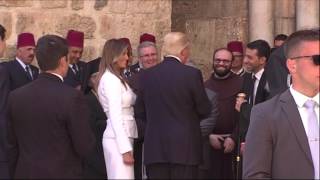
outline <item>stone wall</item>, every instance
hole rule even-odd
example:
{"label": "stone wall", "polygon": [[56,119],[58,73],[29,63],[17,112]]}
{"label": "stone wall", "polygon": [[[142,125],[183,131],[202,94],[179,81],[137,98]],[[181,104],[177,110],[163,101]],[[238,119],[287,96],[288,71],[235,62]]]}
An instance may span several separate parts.
{"label": "stone wall", "polygon": [[246,43],[248,38],[248,20],[247,16],[248,12],[247,4],[247,0],[174,0],[172,6],[172,31],[181,31],[186,32],[192,43],[192,55],[191,59],[194,64],[202,70],[205,80],[209,77],[212,67],[212,53],[216,48],[225,47],[228,41],[235,40],[239,40]]}
{"label": "stone wall", "polygon": [[13,58],[15,51],[17,34],[24,32],[31,32],[35,35],[36,39],[45,34],[56,34],[65,37],[68,30],[73,29],[79,30],[85,32],[85,46],[83,56],[83,60],[87,61],[91,60],[100,55],[103,46],[105,41],[112,38],[128,37],[131,41],[134,51],[134,56],[136,53],[136,49],[139,39],[140,34],[146,32],[151,33],[156,35],[158,45],[161,46],[164,35],[171,30],[171,0],[0,0],[0,23],[6,27],[7,31],[7,49],[5,53],[6,58]]}

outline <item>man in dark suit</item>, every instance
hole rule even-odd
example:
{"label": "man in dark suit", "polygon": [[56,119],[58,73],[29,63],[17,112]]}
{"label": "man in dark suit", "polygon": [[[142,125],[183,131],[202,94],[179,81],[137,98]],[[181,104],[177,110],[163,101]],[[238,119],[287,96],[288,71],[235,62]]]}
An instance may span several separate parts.
{"label": "man in dark suit", "polygon": [[136,114],[137,118],[143,118],[146,122],[146,126],[144,138],[144,154],[147,173],[148,178],[155,179],[176,179],[197,178],[198,166],[202,160],[202,145],[200,127],[200,120],[210,114],[211,108],[210,103],[204,89],[202,76],[200,71],[192,67],[184,65],[188,60],[190,52],[190,45],[185,34],[178,32],[170,32],[164,38],[163,52],[165,56],[163,62],[155,66],[148,69],[142,74],[140,84],[140,90],[138,94]]}
{"label": "man in dark suit", "polygon": [[31,81],[36,79],[39,73],[39,72],[38,68],[32,65],[31,64],[34,58],[35,41],[34,38],[33,34],[29,33],[22,33],[18,35],[16,56],[15,60],[9,62],[5,64],[8,74],[10,81],[10,91],[25,85]]}
{"label": "man in dark suit", "polygon": [[[148,41],[142,41],[142,43],[140,38],[140,43],[137,49],[139,60],[139,69],[134,70],[136,71],[131,71],[132,73],[130,77],[128,77],[128,81],[131,87],[136,94],[139,90],[140,79],[145,70],[154,66],[158,64],[158,55],[157,48],[155,44],[155,43]],[[138,118],[136,118],[136,122],[138,130],[138,138],[134,140],[134,160],[135,158],[134,167],[134,174],[136,179],[142,179],[145,174],[143,170],[142,154],[143,150],[143,140],[145,125],[143,121],[142,121]]]}
{"label": "man in dark suit", "polygon": [[266,41],[262,40],[257,40],[247,44],[246,53],[244,60],[244,64],[246,68],[250,73],[245,73],[241,92],[246,94],[246,99],[238,98],[236,102],[236,109],[240,114],[240,132],[241,140],[243,143],[248,127],[249,127],[251,108],[255,105],[267,100],[269,95],[269,91],[268,86],[266,82],[266,78],[264,68],[266,64],[270,54],[270,46]]}
{"label": "man in dark suit", "polygon": [[8,155],[10,166],[10,172],[13,178],[21,178],[34,179],[39,178],[43,179],[48,178],[60,178],[64,179],[81,178],[82,174],[82,158],[86,157],[92,150],[95,142],[89,123],[89,115],[88,108],[82,93],[62,83],[68,69],[68,63],[67,58],[68,48],[66,42],[63,38],[53,35],[46,35],[39,39],[37,44],[36,55],[39,66],[43,73],[39,75],[39,78],[25,86],[10,93],[8,101],[8,136],[9,146]]}
{"label": "man in dark suit", "polygon": [[319,55],[320,51],[319,30],[304,30],[293,33],[287,40],[285,53],[287,58],[287,66],[292,77],[292,84],[288,90],[280,94],[265,102],[255,106],[252,111],[250,124],[246,140],[246,148],[244,152],[244,171],[243,178],[257,179],[261,178],[266,179],[319,179],[319,117]]}
{"label": "man in dark suit", "polygon": [[86,71],[88,91],[85,96],[90,109],[90,124],[95,136],[96,140],[96,146],[94,151],[85,159],[84,168],[84,179],[107,179],[106,168],[104,156],[103,152],[102,139],[106,126],[106,122],[107,118],[105,113],[98,99],[97,91],[98,85],[98,74],[100,61],[101,57],[87,63],[85,71]]}
{"label": "man in dark suit", "polygon": [[[5,149],[6,145],[6,129],[5,110],[8,93],[10,88],[8,74],[4,66],[4,63],[0,63],[0,134],[0,179],[8,179],[9,177],[8,169],[7,164],[7,157]],[[6,44],[5,39],[5,34],[6,30],[0,23],[0,58],[2,58],[5,48]]]}
{"label": "man in dark suit", "polygon": [[286,59],[284,51],[284,45],[282,45],[271,53],[270,57],[268,60],[265,70],[266,77],[270,91],[269,99],[278,94],[283,92],[289,88],[291,81],[291,77],[289,73],[288,69],[286,66]]}
{"label": "man in dark suit", "polygon": [[84,33],[79,31],[73,30],[69,30],[66,37],[68,45],[68,52],[69,68],[66,76],[64,79],[64,83],[65,83],[79,90],[81,89],[81,87],[84,77],[84,71],[86,63],[82,61],[80,61],[81,56],[82,57],[84,42]]}
{"label": "man in dark suit", "polygon": [[[147,59],[159,59],[156,57],[157,58],[152,57],[146,58],[148,57],[141,58],[139,54],[139,50],[138,49],[138,54],[139,58],[137,63],[134,64],[129,67],[131,73],[134,74],[138,73],[141,69],[144,69],[143,61],[145,61]],[[139,44],[141,44],[145,42],[149,42],[154,44],[155,46],[156,44],[156,39],[154,35],[147,33],[141,34]],[[151,67],[154,63],[155,65],[155,62],[152,63],[152,60],[148,60],[151,62]],[[149,63],[150,64],[149,62],[147,65],[147,67]],[[157,51],[157,50],[158,49],[154,50]],[[157,61],[156,63],[158,63]]]}
{"label": "man in dark suit", "polygon": [[[266,78],[264,68],[266,64],[270,54],[270,46],[266,41],[262,40],[257,40],[247,44],[247,46],[244,61],[244,65],[249,72],[244,75],[244,79],[242,88],[241,92],[246,94],[246,98],[237,98],[235,107],[238,112],[240,112],[239,125],[239,138],[240,142],[238,142],[238,146],[240,146],[240,150],[238,155],[242,154],[244,150],[245,144],[245,138],[250,121],[250,115],[252,107],[255,105],[265,101],[269,95],[269,91],[268,86],[266,82]],[[241,170],[242,160],[240,163],[240,168],[238,172],[238,178],[241,178]]]}

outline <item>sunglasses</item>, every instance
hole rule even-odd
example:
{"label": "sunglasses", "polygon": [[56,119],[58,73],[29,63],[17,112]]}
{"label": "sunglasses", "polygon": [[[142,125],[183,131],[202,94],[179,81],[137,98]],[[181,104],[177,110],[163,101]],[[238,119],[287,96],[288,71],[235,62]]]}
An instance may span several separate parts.
{"label": "sunglasses", "polygon": [[320,64],[319,60],[320,62],[320,57],[319,59],[320,55],[319,54],[317,55],[307,56],[303,56],[293,57],[289,59],[295,59],[306,58],[310,58],[311,57],[313,61],[313,62],[315,65],[319,65]]}

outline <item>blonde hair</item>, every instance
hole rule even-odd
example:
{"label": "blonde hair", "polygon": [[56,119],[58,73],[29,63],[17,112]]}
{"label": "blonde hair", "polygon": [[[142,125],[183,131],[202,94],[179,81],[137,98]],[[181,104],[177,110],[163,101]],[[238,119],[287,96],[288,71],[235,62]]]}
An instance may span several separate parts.
{"label": "blonde hair", "polygon": [[99,67],[98,82],[100,82],[100,80],[106,70],[110,71],[113,74],[120,79],[121,83],[126,87],[126,84],[124,79],[121,75],[121,72],[117,72],[114,66],[115,63],[122,54],[126,51],[127,51],[128,46],[127,43],[121,40],[117,39],[109,39],[104,45],[104,46],[100,63]]}
{"label": "blonde hair", "polygon": [[162,51],[162,56],[172,55],[176,56],[180,56],[181,51],[189,45],[189,41],[187,37],[184,33],[180,32],[170,32],[164,37],[164,41]]}

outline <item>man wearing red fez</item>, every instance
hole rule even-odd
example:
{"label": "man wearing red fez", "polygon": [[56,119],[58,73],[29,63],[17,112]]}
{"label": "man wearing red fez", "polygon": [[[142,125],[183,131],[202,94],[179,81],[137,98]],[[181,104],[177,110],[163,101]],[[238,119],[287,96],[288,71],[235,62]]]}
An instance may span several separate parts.
{"label": "man wearing red fez", "polygon": [[241,41],[232,41],[227,44],[227,49],[232,52],[233,56],[232,68],[231,71],[238,75],[243,76],[243,75],[245,72],[243,68],[243,46]]}
{"label": "man wearing red fez", "polygon": [[140,44],[143,42],[147,41],[152,42],[156,44],[156,39],[154,35],[146,33],[145,33],[141,35],[140,38]]}
{"label": "man wearing red fez", "polygon": [[37,78],[39,73],[39,69],[31,64],[34,58],[35,54],[35,42],[34,35],[30,33],[25,32],[18,35],[17,44],[17,48],[15,60],[9,62],[5,64],[6,68],[7,69],[10,81],[10,90],[13,90],[22,86],[28,83]]}
{"label": "man wearing red fez", "polygon": [[[154,35],[146,33],[145,33],[140,36],[140,43],[138,47],[138,62],[131,66],[130,65],[130,69],[133,74],[138,72],[142,69],[145,69],[153,66],[157,64],[158,62],[157,50],[156,45],[156,40]],[[152,56],[147,56],[150,54]]]}
{"label": "man wearing red fez", "polygon": [[80,90],[81,83],[84,75],[84,68],[86,64],[85,62],[79,60],[82,56],[84,44],[84,33],[79,31],[73,30],[69,30],[66,38],[68,45],[69,49],[68,55],[69,65],[69,69],[67,75],[64,79],[64,83],[65,83],[75,88]]}

